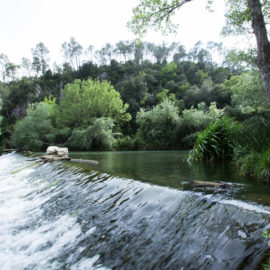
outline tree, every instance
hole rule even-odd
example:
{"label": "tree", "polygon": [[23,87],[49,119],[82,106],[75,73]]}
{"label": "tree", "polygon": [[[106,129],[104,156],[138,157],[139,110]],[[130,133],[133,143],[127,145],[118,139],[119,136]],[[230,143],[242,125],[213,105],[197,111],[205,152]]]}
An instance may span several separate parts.
{"label": "tree", "polygon": [[6,64],[6,76],[12,80],[10,81],[14,81],[16,77],[17,69],[18,71],[19,66],[13,63],[10,62]]}
{"label": "tree", "polygon": [[132,52],[132,45],[130,41],[121,41],[116,44],[115,52],[120,55],[120,62],[121,60],[121,56],[125,57],[124,58],[125,63],[129,58]]}
{"label": "tree", "polygon": [[[267,96],[269,104],[270,102],[270,43],[268,39],[268,34],[265,20],[268,20],[270,16],[270,2],[267,0],[262,0],[262,5],[260,0],[225,0],[228,7],[226,14],[227,24],[231,26],[231,32],[237,33],[242,33],[247,31],[250,24],[254,33],[257,44],[257,63]],[[176,25],[173,24],[171,18],[180,7],[194,0],[142,0],[137,7],[133,8],[133,16],[128,25],[134,33],[144,35],[149,27],[166,32],[176,31]],[[207,4],[211,4],[214,0],[207,0]]]}
{"label": "tree", "polygon": [[41,70],[43,75],[46,73],[48,66],[49,59],[48,56],[49,51],[45,45],[43,45],[45,44],[41,42],[37,44],[35,48],[32,49],[33,61],[32,66],[38,77],[38,75]]}
{"label": "tree", "polygon": [[112,119],[118,121],[130,119],[130,115],[125,113],[129,105],[123,103],[120,95],[109,82],[105,81],[100,82],[89,79],[84,81],[76,80],[72,83],[66,85],[63,91],[63,98],[60,103],[60,110],[59,121],[66,126],[73,128],[76,127],[87,127],[92,124],[95,119],[103,117]]}
{"label": "tree", "polygon": [[225,82],[225,87],[232,92],[232,104],[237,107],[242,108],[244,111],[247,107],[253,110],[260,108],[264,108],[268,106],[265,94],[263,90],[263,86],[257,71],[247,72],[240,75],[231,77],[228,81]]}
{"label": "tree", "polygon": [[21,61],[21,65],[25,70],[27,72],[29,79],[31,76],[31,61],[27,58],[23,57]]}
{"label": "tree", "polygon": [[7,67],[8,63],[10,63],[8,56],[2,53],[0,55],[0,67],[1,71],[2,79],[4,83],[6,82],[7,72]]}
{"label": "tree", "polygon": [[63,55],[68,63],[70,63],[70,64],[74,70],[78,70],[79,66],[81,65],[80,60],[80,56],[82,55],[83,51],[83,47],[76,41],[74,37],[71,37],[69,42],[64,42],[62,45],[62,49]]}

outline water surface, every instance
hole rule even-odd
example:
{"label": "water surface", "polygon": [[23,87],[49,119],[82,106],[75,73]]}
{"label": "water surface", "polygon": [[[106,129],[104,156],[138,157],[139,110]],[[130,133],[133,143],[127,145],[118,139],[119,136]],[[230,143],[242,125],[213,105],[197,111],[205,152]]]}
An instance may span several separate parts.
{"label": "water surface", "polygon": [[[218,190],[211,192],[188,189],[184,190],[185,182],[192,176],[204,176],[189,171],[185,176],[181,176],[181,169],[171,163],[172,176],[168,176],[169,181],[158,184],[162,177],[155,179],[160,174],[149,170],[149,164],[155,162],[156,171],[165,171],[160,165],[169,161],[172,154],[181,159],[183,153],[148,153],[137,153],[142,156],[135,159],[145,161],[148,165],[137,173],[138,181],[124,175],[130,172],[128,168],[122,170],[119,160],[128,160],[131,153],[94,153],[91,157],[104,162],[98,167],[86,170],[59,162],[53,163],[44,163],[35,158],[29,158],[15,153],[0,156],[0,269],[29,270],[61,269],[65,270],[118,269],[150,270],[154,269],[209,270],[238,270],[242,269],[253,270],[260,266],[268,248],[267,241],[261,235],[264,229],[269,228],[270,218],[270,208],[262,203],[234,198],[232,192]],[[246,186],[247,182],[231,178],[231,183],[236,186],[242,183]],[[112,171],[105,173],[106,159]],[[211,176],[222,175],[213,168]],[[120,155],[117,163],[112,155]],[[135,163],[129,160],[130,168]],[[138,167],[141,161],[137,161]]]}
{"label": "water surface", "polygon": [[[91,159],[99,161],[100,166],[90,166],[86,164],[75,165],[88,170],[96,170],[114,175],[146,182],[162,186],[167,186],[183,190],[193,190],[194,188],[189,182],[193,180],[210,181],[219,181],[227,183],[232,187],[225,190],[215,190],[221,194],[225,193],[232,198],[247,201],[260,203],[266,205],[270,205],[270,185],[254,179],[240,175],[239,170],[231,164],[227,162],[221,163],[222,162],[213,163],[205,162],[200,162],[189,164],[187,161],[187,151],[139,151],[137,152],[71,152],[70,155],[72,158],[85,159]],[[201,190],[206,193],[213,193],[213,190]]]}

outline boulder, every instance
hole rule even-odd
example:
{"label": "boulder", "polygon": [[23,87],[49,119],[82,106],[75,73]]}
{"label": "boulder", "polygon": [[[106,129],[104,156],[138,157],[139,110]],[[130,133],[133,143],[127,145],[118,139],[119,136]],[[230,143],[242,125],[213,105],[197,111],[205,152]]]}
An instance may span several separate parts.
{"label": "boulder", "polygon": [[55,155],[61,157],[68,157],[68,148],[62,148],[55,146],[49,146],[46,151],[46,154],[49,155]]}
{"label": "boulder", "polygon": [[68,156],[68,148],[62,148],[55,146],[49,146],[46,151],[46,155],[39,157],[42,159],[49,162],[55,161],[66,160],[70,160],[70,158]]}

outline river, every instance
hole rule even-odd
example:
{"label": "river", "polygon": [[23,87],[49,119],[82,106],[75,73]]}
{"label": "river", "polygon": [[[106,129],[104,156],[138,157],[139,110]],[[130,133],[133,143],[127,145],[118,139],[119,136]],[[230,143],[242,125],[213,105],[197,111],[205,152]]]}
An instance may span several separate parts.
{"label": "river", "polygon": [[[16,153],[8,154],[0,156],[0,269],[28,270],[37,269],[100,269],[173,269],[187,270],[198,269],[228,270],[239,269],[258,269],[267,249],[267,240],[261,236],[262,231],[270,225],[269,186],[241,176],[236,169],[227,164],[205,164],[199,163],[192,166],[185,161],[186,152],[118,152],[78,153],[74,152],[69,155],[74,158],[94,159],[100,161],[100,166],[78,165],[71,162],[61,163],[40,163],[38,159],[26,157]],[[227,189],[205,189],[193,187],[190,181],[195,180],[220,181],[228,183]]]}

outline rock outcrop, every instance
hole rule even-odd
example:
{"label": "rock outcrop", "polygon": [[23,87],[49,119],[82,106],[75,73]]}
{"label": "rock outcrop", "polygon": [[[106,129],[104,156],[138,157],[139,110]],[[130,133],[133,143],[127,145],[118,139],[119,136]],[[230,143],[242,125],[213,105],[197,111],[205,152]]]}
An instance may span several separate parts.
{"label": "rock outcrop", "polygon": [[55,146],[49,146],[46,151],[46,155],[39,157],[42,159],[49,162],[55,161],[66,160],[71,160],[68,156],[68,148],[62,148]]}

